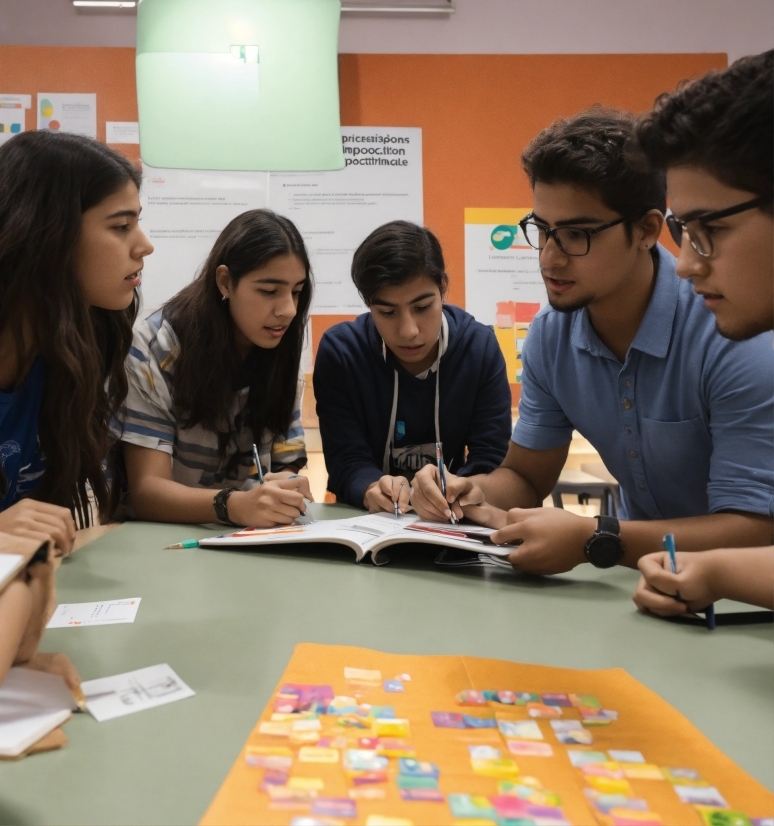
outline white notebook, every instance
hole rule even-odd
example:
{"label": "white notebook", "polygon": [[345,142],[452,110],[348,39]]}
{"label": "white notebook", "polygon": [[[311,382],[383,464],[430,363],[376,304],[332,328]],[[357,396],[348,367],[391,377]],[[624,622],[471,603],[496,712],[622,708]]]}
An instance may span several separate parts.
{"label": "white notebook", "polygon": [[19,554],[7,553],[0,553],[0,592],[5,587],[8,582],[12,580],[25,565],[25,557]]}
{"label": "white notebook", "polygon": [[0,756],[16,757],[68,719],[76,706],[69,690],[62,679],[58,676],[21,667],[13,667],[0,687]]}

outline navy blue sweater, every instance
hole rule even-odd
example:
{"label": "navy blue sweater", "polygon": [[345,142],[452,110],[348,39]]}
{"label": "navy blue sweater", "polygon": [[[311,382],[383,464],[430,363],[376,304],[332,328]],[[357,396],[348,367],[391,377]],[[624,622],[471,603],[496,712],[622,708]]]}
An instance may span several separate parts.
{"label": "navy blue sweater", "polygon": [[[383,475],[383,459],[390,425],[395,370],[399,377],[398,407],[393,446],[394,453],[412,453],[412,447],[435,443],[434,409],[436,381],[434,372],[423,380],[413,376],[400,365],[388,349],[385,361],[380,337],[369,312],[354,320],[337,324],[324,334],[316,357],[313,380],[325,460],[329,476],[328,487],[340,501],[362,508],[365,490]],[[449,329],[447,348],[440,361],[440,432],[446,466],[457,475],[488,473],[500,465],[506,454],[511,432],[511,396],[503,357],[492,330],[458,307],[443,305]],[[407,458],[408,465],[398,466],[391,460],[390,475],[412,476],[418,462],[423,465],[433,457],[413,455]]]}

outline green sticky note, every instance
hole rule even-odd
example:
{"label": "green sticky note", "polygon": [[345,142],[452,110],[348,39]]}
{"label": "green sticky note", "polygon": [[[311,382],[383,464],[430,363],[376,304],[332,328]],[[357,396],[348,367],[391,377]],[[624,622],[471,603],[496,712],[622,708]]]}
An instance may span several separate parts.
{"label": "green sticky note", "polygon": [[399,775],[396,780],[399,789],[406,789],[427,788],[434,789],[438,788],[438,782],[437,778],[429,777],[421,777],[406,775]]}

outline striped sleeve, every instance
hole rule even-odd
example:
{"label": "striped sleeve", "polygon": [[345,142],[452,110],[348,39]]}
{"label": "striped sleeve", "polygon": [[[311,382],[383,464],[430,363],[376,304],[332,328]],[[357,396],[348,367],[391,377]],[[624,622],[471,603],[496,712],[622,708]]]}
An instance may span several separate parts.
{"label": "striped sleeve", "polygon": [[119,416],[122,429],[120,437],[124,442],[172,454],[177,424],[172,413],[171,382],[170,366],[178,351],[178,345],[170,326],[156,318],[158,312],[137,326],[126,364],[128,384],[128,394]]}
{"label": "striped sleeve", "polygon": [[271,450],[271,466],[272,472],[282,472],[288,465],[292,464],[299,468],[307,465],[307,456],[305,446],[304,432],[301,419],[301,412],[303,393],[303,381],[300,380],[298,393],[294,407],[292,423],[286,434],[273,442]]}

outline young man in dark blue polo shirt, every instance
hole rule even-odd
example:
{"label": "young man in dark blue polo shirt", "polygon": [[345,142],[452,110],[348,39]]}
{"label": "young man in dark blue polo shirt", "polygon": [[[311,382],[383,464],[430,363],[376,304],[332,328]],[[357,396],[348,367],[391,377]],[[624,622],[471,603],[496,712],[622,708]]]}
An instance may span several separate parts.
{"label": "young man in dark blue polo shirt", "polygon": [[[719,335],[702,299],[675,272],[675,258],[658,243],[666,206],[665,177],[634,149],[634,118],[615,111],[594,109],[544,129],[526,149],[521,159],[534,191],[534,212],[523,222],[527,237],[538,250],[550,305],[535,318],[525,345],[520,413],[504,464],[491,474],[447,481],[447,503],[437,490],[437,472],[427,467],[414,478],[412,503],[425,518],[447,519],[451,510],[500,529],[493,537],[498,542],[522,542],[509,558],[516,570],[547,574],[568,571],[584,560],[603,568],[616,564],[636,566],[638,558],[659,549],[665,533],[673,533],[680,549],[693,552],[719,546],[754,546],[770,542],[774,472],[771,467],[774,366],[770,336],[734,343]],[[541,509],[541,503],[555,485],[565,461],[574,428],[592,443],[621,486],[621,521],[581,517],[559,509]]]}

